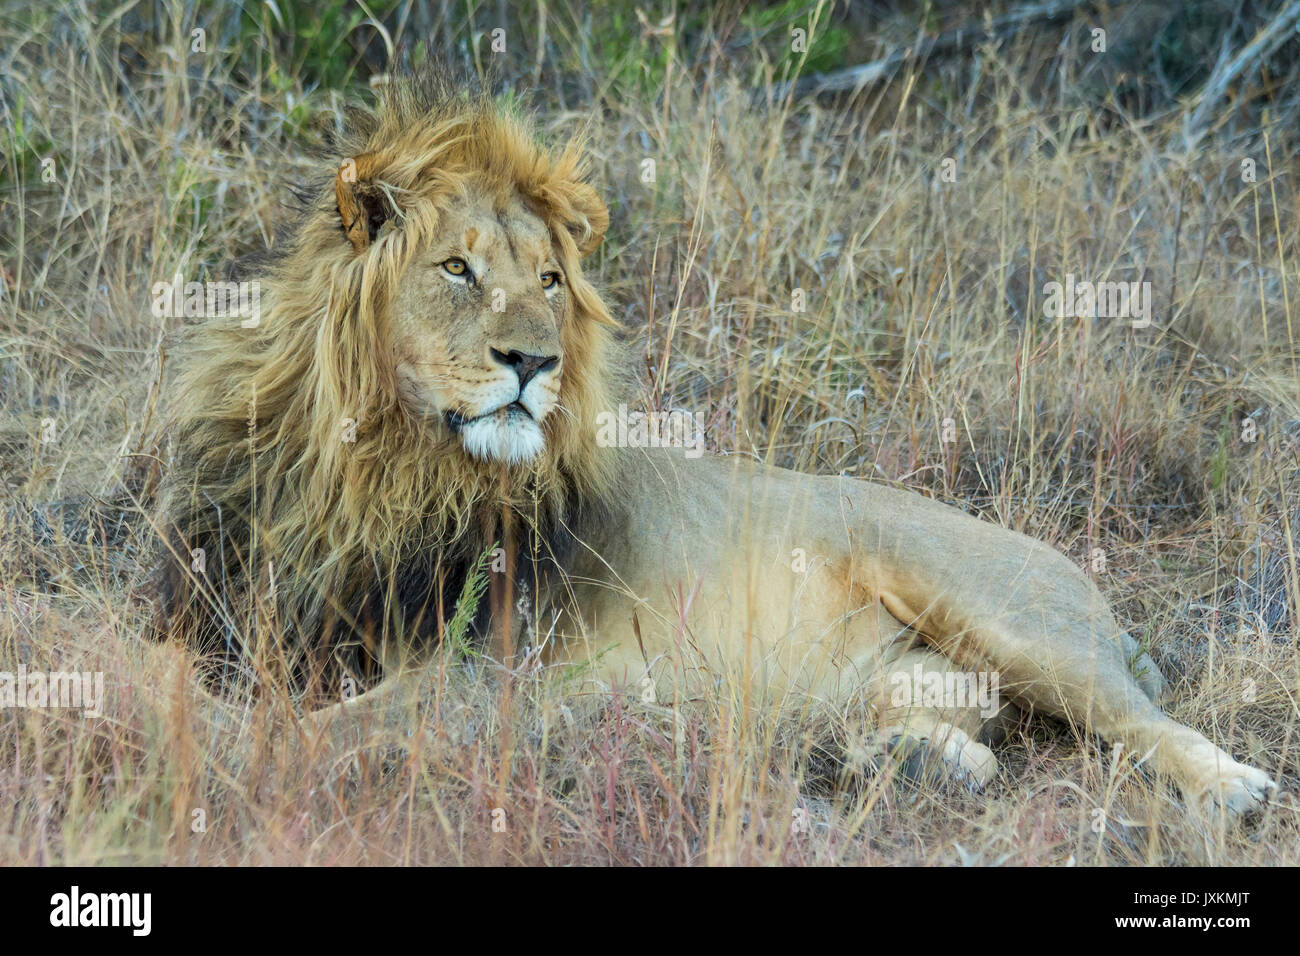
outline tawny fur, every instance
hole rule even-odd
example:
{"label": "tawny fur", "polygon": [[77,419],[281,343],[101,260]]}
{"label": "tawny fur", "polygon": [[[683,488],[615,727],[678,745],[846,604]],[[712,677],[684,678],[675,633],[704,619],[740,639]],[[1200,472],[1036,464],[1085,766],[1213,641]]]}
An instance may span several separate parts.
{"label": "tawny fur", "polygon": [[[1152,698],[1159,681],[1138,682],[1128,664],[1134,650],[1096,586],[1054,548],[908,491],[871,482],[801,475],[734,457],[690,460],[670,448],[602,449],[596,445],[596,413],[613,408],[610,318],[579,262],[598,245],[609,222],[605,208],[584,177],[576,144],[554,154],[539,147],[518,115],[438,85],[418,82],[391,89],[376,116],[360,117],[340,156],[345,162],[264,280],[265,316],[255,330],[217,323],[198,334],[176,407],[179,448],[162,521],[169,545],[162,586],[162,626],[222,659],[336,698],[338,672],[368,680],[419,642],[437,637],[475,560],[495,541],[560,573],[548,583],[534,576],[530,595],[556,614],[526,638],[541,661],[576,664],[602,688],[646,681],[666,697],[738,687],[794,708],[826,705],[862,720],[887,751],[896,737],[920,740],[977,784],[997,773],[995,756],[976,738],[998,723],[1005,706],[1053,715],[1124,746],[1195,798],[1240,814],[1265,803],[1277,786],[1263,770],[1240,763],[1196,731],[1169,718]],[[508,395],[472,412],[471,422],[502,412],[502,428],[528,387],[518,365],[525,352],[559,382],[554,415],[537,406],[544,451],[525,467],[482,462],[457,435],[457,407],[440,404],[435,393],[454,377],[465,391],[504,374]],[[878,693],[898,676],[914,647],[916,671],[997,674],[1006,697],[991,712]],[[476,222],[499,236],[490,271],[514,290],[513,312],[486,309],[482,287],[449,292],[448,262],[466,268]],[[501,633],[496,655],[510,664],[514,573],[480,629]],[[453,357],[431,330],[470,329]],[[540,271],[562,271],[564,292],[544,293]],[[207,553],[203,571],[190,570],[195,548]],[[796,573],[789,556],[801,552],[811,560]],[[405,368],[409,392],[399,392],[397,368]],[[879,753],[864,730],[864,754]]]}

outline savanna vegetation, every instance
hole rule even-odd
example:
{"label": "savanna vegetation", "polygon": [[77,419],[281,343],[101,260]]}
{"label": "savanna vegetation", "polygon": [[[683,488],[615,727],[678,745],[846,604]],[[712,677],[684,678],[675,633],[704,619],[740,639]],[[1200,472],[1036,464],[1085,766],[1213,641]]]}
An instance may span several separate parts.
{"label": "savanna vegetation", "polygon": [[[1300,864],[1300,807],[1286,794],[1243,828],[1219,827],[1184,812],[1178,792],[1147,776],[1137,759],[1040,723],[1024,724],[999,752],[1005,771],[984,794],[850,772],[825,745],[825,728],[785,721],[726,691],[669,717],[641,706],[635,687],[575,696],[528,668],[505,669],[468,647],[440,658],[426,696],[327,737],[299,730],[287,696],[217,701],[202,692],[182,651],[144,642],[153,496],[168,461],[168,382],[186,319],[153,315],[151,288],[161,280],[222,278],[227,262],[273,244],[301,189],[332,171],[326,135],[345,103],[432,57],[528,103],[548,140],[588,132],[595,178],[613,214],[608,240],[588,264],[622,326],[647,407],[701,413],[709,452],[904,485],[1049,542],[1087,569],[1173,684],[1168,712],[1293,787],[1300,775],[1300,341],[1297,157],[1299,43],[1285,3],[999,4],[785,1],[757,4],[281,0],[239,5],[201,0],[63,1],[2,8],[0,48],[0,670],[102,672],[103,713],[20,707],[0,709],[0,863],[49,863],[1214,864]],[[1134,282],[1150,296],[1148,318],[1049,314],[1050,282]]]}

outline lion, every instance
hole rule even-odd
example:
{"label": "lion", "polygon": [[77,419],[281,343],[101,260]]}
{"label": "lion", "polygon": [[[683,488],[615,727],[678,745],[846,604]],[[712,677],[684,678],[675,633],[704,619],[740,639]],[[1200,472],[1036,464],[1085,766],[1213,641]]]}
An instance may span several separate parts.
{"label": "lion", "polygon": [[[1156,702],[1164,679],[1123,629],[1090,579],[1052,547],[907,490],[844,477],[806,475],[680,446],[624,448],[600,438],[598,422],[632,394],[610,312],[582,267],[608,231],[609,211],[588,179],[581,138],[555,150],[539,143],[525,111],[425,76],[390,85],[375,110],[354,109],[336,149],[341,161],[275,254],[255,266],[263,305],[256,323],[212,320],[193,334],[173,408],[174,452],[159,518],[164,540],[158,594],[158,628],[195,648],[222,678],[283,679],[304,701],[340,703],[339,682],[376,694],[394,693],[460,613],[489,655],[508,663],[525,650],[545,664],[578,664],[604,687],[652,687],[658,701],[735,681],[788,707],[856,714],[860,731],[847,749],[875,767],[892,754],[919,751],[976,790],[995,778],[997,737],[1025,711],[1049,716],[1128,749],[1199,805],[1237,815],[1262,805],[1277,788],[1267,773],[1237,761],[1200,733],[1169,718]],[[997,679],[991,700],[954,700],[989,674]],[[480,571],[490,583],[486,600],[473,587]]]}

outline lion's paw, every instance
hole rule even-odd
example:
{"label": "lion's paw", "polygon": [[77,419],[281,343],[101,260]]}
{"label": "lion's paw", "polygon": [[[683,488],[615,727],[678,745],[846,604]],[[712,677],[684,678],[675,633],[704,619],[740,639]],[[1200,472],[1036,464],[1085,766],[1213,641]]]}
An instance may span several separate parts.
{"label": "lion's paw", "polygon": [[991,749],[986,746],[968,738],[957,750],[955,758],[949,758],[945,753],[945,758],[951,765],[955,765],[957,773],[970,789],[980,793],[996,777],[999,767],[996,757]]}
{"label": "lion's paw", "polygon": [[918,784],[936,786],[950,781],[959,783],[972,792],[981,792],[996,776],[999,768],[996,757],[989,748],[975,741],[960,729],[945,725],[941,732],[937,729],[929,733],[900,732],[888,736],[886,743],[869,747],[875,757],[870,762],[878,767],[887,753],[901,776]]}
{"label": "lion's paw", "polygon": [[1267,773],[1248,765],[1234,761],[1219,773],[1216,780],[1202,792],[1201,797],[1202,807],[1209,813],[1215,815],[1222,813],[1231,818],[1239,818],[1261,809],[1277,792],[1277,786]]}

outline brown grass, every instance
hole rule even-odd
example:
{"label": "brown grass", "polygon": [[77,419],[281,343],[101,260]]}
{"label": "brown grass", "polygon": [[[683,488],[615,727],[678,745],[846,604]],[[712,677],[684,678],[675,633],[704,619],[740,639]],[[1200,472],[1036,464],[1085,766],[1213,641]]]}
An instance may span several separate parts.
{"label": "brown grass", "polygon": [[[1178,114],[1131,121],[1026,92],[1028,46],[1008,42],[963,68],[960,98],[929,73],[909,72],[852,104],[766,103],[729,73],[672,74],[658,99],[604,98],[596,110],[542,105],[543,124],[556,135],[589,123],[597,174],[614,214],[609,240],[592,264],[638,357],[651,401],[704,412],[712,451],[902,484],[1049,541],[1088,569],[1174,683],[1170,713],[1294,786],[1300,721],[1300,376],[1294,124],[1184,150]],[[575,697],[559,682],[483,662],[433,664],[426,697],[327,736],[298,732],[287,700],[212,703],[187,680],[190,661],[139,641],[143,613],[130,599],[149,550],[148,508],[155,455],[165,466],[166,350],[180,320],[151,318],[149,286],[181,270],[190,279],[266,242],[283,219],[285,188],[315,170],[286,125],[290,96],[328,107],[332,94],[236,83],[221,58],[188,58],[189,81],[163,47],[128,74],[113,26],[68,11],[48,36],[4,26],[6,155],[0,331],[0,669],[103,671],[107,706],[98,719],[53,709],[0,710],[0,863],[455,863],[1300,864],[1300,811],[1287,797],[1242,831],[1221,830],[1185,813],[1179,794],[1059,727],[1024,726],[1000,752],[1004,774],[983,796],[843,773],[821,727],[735,706],[729,693],[671,716],[629,696]],[[1043,284],[1066,277],[1151,281],[1155,322],[1144,330],[1117,319],[1047,319]],[[937,181],[943,158],[957,159],[957,183]],[[55,182],[40,180],[39,156],[56,156]],[[1241,181],[1242,159],[1256,160],[1257,183]],[[657,183],[640,181],[645,158],[656,160]],[[807,311],[791,309],[795,287],[807,293]],[[1247,415],[1259,438],[1241,440]]]}

